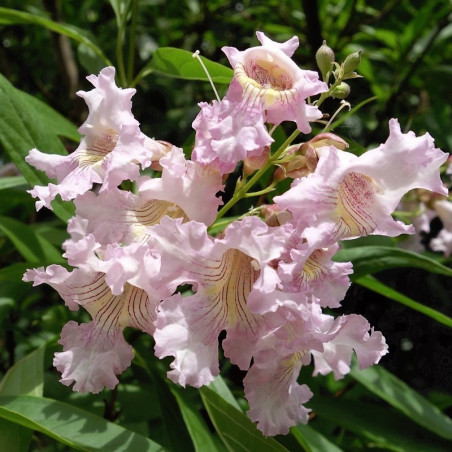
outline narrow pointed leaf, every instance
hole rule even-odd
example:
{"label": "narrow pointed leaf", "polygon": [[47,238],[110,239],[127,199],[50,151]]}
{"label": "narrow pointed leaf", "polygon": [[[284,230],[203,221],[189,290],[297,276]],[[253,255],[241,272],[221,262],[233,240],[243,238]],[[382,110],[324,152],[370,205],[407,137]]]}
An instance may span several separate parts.
{"label": "narrow pointed leaf", "polygon": [[399,410],[416,423],[442,437],[447,439],[452,440],[452,419],[447,416],[443,413],[434,405],[402,381],[380,366],[373,366],[360,372],[356,368],[351,371],[351,374],[355,379],[369,390]]}
{"label": "narrow pointed leaf", "polygon": [[[428,431],[419,428],[407,418],[401,414],[388,408],[358,400],[351,400],[335,398],[328,398],[315,395],[309,404],[319,418],[326,419],[332,424],[342,427],[362,437],[367,443],[367,447],[362,450],[371,450],[371,446],[396,452],[409,452],[416,451],[441,452],[447,450],[447,442],[437,437]],[[315,426],[315,419],[311,422]],[[330,448],[323,449],[329,452]]]}
{"label": "narrow pointed leaf", "polygon": [[210,418],[228,450],[236,452],[254,451],[265,452],[287,451],[287,449],[274,439],[270,437],[264,437],[251,420],[242,412],[232,406],[212,390],[203,386],[200,390],[203,401]]}
{"label": "narrow pointed leaf", "polygon": [[0,190],[9,189],[7,188],[12,188],[24,185],[28,185],[27,181],[26,180],[23,176],[13,176],[9,177],[4,177],[0,178]]}
{"label": "narrow pointed leaf", "polygon": [[409,251],[393,247],[375,246],[364,246],[360,247],[341,249],[334,257],[334,261],[343,262],[351,261],[353,265],[354,274],[350,277],[355,280],[363,276],[376,273],[380,271],[398,267],[413,267],[423,269],[433,273],[452,276],[452,269],[447,267],[436,261],[423,255]]}
{"label": "narrow pointed leaf", "polygon": [[39,234],[35,232],[28,226],[18,221],[8,217],[0,216],[0,230],[12,241],[16,248],[21,254],[25,260],[39,264],[46,262],[63,263],[64,261],[59,250],[58,250],[49,242]]}
{"label": "narrow pointed leaf", "polygon": [[20,24],[27,25],[37,25],[48,29],[52,31],[66,36],[78,42],[83,43],[93,49],[93,51],[101,57],[107,66],[112,64],[102,51],[87,35],[84,31],[74,26],[60,23],[39,15],[27,13],[28,12],[13,9],[0,7],[0,25],[15,25]]}
{"label": "narrow pointed leaf", "polygon": [[209,430],[198,409],[186,396],[183,389],[175,385],[171,385],[170,389],[176,400],[194,445],[196,451],[199,452],[209,451],[214,452],[225,450],[222,448],[220,449],[214,441],[213,436]]}
{"label": "narrow pointed leaf", "polygon": [[365,276],[355,280],[355,283],[367,288],[388,298],[398,302],[429,317],[430,317],[440,323],[452,328],[452,318],[436,310],[418,302],[393,289],[371,276]]}
{"label": "narrow pointed leaf", "polygon": [[299,424],[295,427],[291,428],[291,433],[303,447],[306,452],[343,452],[342,450],[320,433],[316,430],[308,425]]}
{"label": "narrow pointed leaf", "polygon": [[0,419],[0,450],[10,452],[27,452],[31,449],[29,447],[32,439],[33,431],[22,426],[6,420],[4,419]]}

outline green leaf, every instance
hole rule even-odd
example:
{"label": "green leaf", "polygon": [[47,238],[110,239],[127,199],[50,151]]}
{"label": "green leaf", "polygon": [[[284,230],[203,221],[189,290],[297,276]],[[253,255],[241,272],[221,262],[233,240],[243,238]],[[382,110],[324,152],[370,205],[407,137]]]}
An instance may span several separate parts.
{"label": "green leaf", "polygon": [[203,419],[194,403],[190,401],[183,389],[175,385],[170,385],[170,389],[176,400],[194,445],[196,452],[202,452],[206,451],[213,452],[223,450],[219,448],[215,442],[211,433],[208,429]]}
{"label": "green leaf", "polygon": [[[169,47],[161,47],[154,52],[151,60],[142,71],[143,75],[146,73],[155,72],[168,76],[190,80],[208,81],[207,75],[197,59],[193,58],[192,53],[185,50]],[[233,70],[218,63],[213,62],[201,56],[201,58],[214,83],[225,84],[229,84],[233,77]]]}
{"label": "green leaf", "polygon": [[274,439],[269,437],[265,438],[252,421],[242,412],[232,406],[212,390],[207,387],[202,387],[200,390],[201,396],[210,418],[222,440],[229,450],[235,452],[246,452],[257,451],[262,452],[273,451],[286,451],[288,450]]}
{"label": "green leaf", "polygon": [[[152,382],[155,384],[155,389],[160,410],[164,437],[160,441],[171,450],[183,450],[189,452],[194,449],[189,433],[184,422],[183,415],[180,410],[178,404],[169,387],[170,383],[156,372],[151,373]],[[176,430],[178,435],[173,435]]]}
{"label": "green leaf", "polygon": [[8,371],[0,382],[0,395],[4,396],[25,395],[42,396],[43,392],[43,363],[45,347],[41,347],[26,356],[19,361],[12,367]]}
{"label": "green leaf", "polygon": [[[371,450],[371,447],[390,450],[396,452],[410,452],[414,451],[439,452],[446,450],[444,441],[425,430],[419,428],[405,417],[399,413],[387,407],[383,407],[360,400],[351,400],[335,398],[328,398],[315,395],[309,404],[319,418],[328,420],[329,424],[336,424],[362,437],[367,443],[363,450]],[[327,451],[334,450],[327,447],[321,450]],[[315,427],[315,418],[312,423]]]}
{"label": "green leaf", "polygon": [[[17,90],[0,74],[0,118],[0,143],[20,171],[31,186],[48,184],[49,180],[44,173],[33,168],[25,162],[25,158],[32,148],[37,148],[45,152],[53,152],[62,155],[68,154],[53,129],[49,126],[45,119],[42,119],[40,114],[35,113],[36,104],[29,101],[29,97],[23,95]],[[74,214],[74,207],[72,203],[64,203],[60,200],[55,200],[52,205],[57,216],[66,221]]]}
{"label": "green leaf", "polygon": [[102,51],[87,35],[84,31],[73,26],[56,22],[45,17],[13,9],[0,7],[0,25],[15,25],[19,24],[30,25],[37,25],[48,29],[52,31],[66,36],[78,42],[83,43],[92,49],[104,61],[106,66],[112,65],[108,58],[104,55]]}
{"label": "green leaf", "polygon": [[27,452],[30,450],[29,447],[32,439],[33,431],[29,429],[25,428],[20,425],[8,421],[4,419],[0,419],[0,450],[4,451],[13,452]]}
{"label": "green leaf", "polygon": [[408,307],[434,319],[438,322],[452,328],[452,318],[434,309],[424,305],[404,295],[381,282],[371,276],[365,276],[354,281],[355,283],[367,288],[388,298],[398,302]]}
{"label": "green leaf", "polygon": [[380,366],[373,366],[362,371],[353,368],[351,374],[355,379],[369,390],[399,410],[416,423],[429,430],[441,437],[452,440],[452,419],[445,415],[434,405],[403,382]]}
{"label": "green leaf", "polygon": [[430,258],[420,254],[405,250],[393,247],[375,246],[363,246],[361,247],[342,249],[335,255],[333,259],[338,262],[344,262],[351,261],[353,264],[353,274],[350,279],[355,280],[369,274],[373,274],[383,270],[399,267],[413,267],[423,269],[433,273],[452,276],[452,269],[449,268]]}
{"label": "green leaf", "polygon": [[215,392],[227,402],[234,407],[239,410],[241,410],[241,408],[235,397],[233,395],[223,378],[219,375],[207,386]]}
{"label": "green leaf", "polygon": [[145,437],[71,405],[45,398],[28,396],[0,396],[0,417],[45,434],[64,444],[83,451],[113,451],[117,452],[126,451],[152,452],[165,450],[162,446]]}
{"label": "green leaf", "polygon": [[[19,262],[6,267],[0,268],[0,282],[9,281],[15,282],[22,281],[22,277],[25,271],[30,268],[34,266],[34,263],[30,262]],[[23,285],[23,283],[20,284]]]}
{"label": "green leaf", "polygon": [[306,452],[341,452],[343,451],[324,436],[316,430],[308,425],[301,424],[291,428],[291,433],[303,447]]}
{"label": "green leaf", "polygon": [[[44,377],[43,368],[43,363],[45,347],[41,347],[23,358],[12,367],[7,372],[0,383],[0,396],[11,396],[24,394],[38,396],[42,396],[43,392],[43,381]],[[4,419],[0,419],[0,450],[12,452],[25,452],[29,450],[29,445],[31,441],[33,432],[29,429]]]}
{"label": "green leaf", "polygon": [[14,176],[10,177],[4,177],[0,178],[0,190],[16,187],[24,185],[28,185],[27,181],[26,180],[23,176]]}
{"label": "green leaf", "polygon": [[28,226],[18,221],[8,217],[0,216],[0,229],[13,243],[24,259],[32,263],[37,263],[41,264],[45,262],[61,263],[65,262],[61,255],[61,252],[58,250],[49,242],[39,234],[35,232]]}
{"label": "green leaf", "polygon": [[[26,105],[28,109],[32,110],[32,113],[35,118],[38,118],[42,128],[49,131],[54,135],[67,138],[75,142],[79,142],[81,137],[77,130],[77,127],[70,121],[44,102],[37,98],[25,92],[15,88],[15,93],[19,98],[22,97],[22,103]],[[66,152],[62,152],[62,154],[66,154]]]}

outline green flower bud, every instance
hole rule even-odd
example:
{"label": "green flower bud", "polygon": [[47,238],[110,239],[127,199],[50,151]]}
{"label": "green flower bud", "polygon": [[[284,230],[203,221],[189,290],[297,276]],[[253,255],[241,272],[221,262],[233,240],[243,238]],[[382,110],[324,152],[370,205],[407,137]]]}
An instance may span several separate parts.
{"label": "green flower bud", "polygon": [[331,96],[340,99],[344,99],[349,95],[350,91],[350,87],[347,83],[343,82],[342,82],[331,92]]}
{"label": "green flower bud", "polygon": [[316,61],[319,68],[322,74],[323,78],[325,78],[326,74],[331,70],[332,64],[335,60],[335,56],[333,50],[327,46],[326,42],[324,39],[322,46],[317,50],[316,55]]}
{"label": "green flower bud", "polygon": [[361,50],[357,51],[348,55],[343,63],[343,71],[344,75],[352,72],[359,66],[361,59]]}

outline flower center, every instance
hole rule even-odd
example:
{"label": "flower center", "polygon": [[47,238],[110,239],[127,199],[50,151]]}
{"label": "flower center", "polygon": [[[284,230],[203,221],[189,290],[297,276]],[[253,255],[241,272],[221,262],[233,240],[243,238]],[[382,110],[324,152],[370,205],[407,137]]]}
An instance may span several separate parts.
{"label": "flower center", "polygon": [[90,166],[99,162],[114,149],[117,143],[119,136],[116,132],[110,129],[106,130],[93,130],[91,134],[85,136],[86,149],[80,151],[78,157],[79,166]]}
{"label": "flower center", "polygon": [[375,209],[376,188],[371,178],[358,173],[348,173],[345,177],[339,187],[337,212],[339,216],[339,220],[336,225],[335,230],[336,237],[349,238],[357,236],[365,236],[373,232],[377,226],[375,221],[372,215]]}
{"label": "flower center", "polygon": [[263,89],[273,89],[279,91],[287,90],[292,88],[293,84],[291,77],[287,74],[285,70],[272,61],[267,61],[260,59],[255,59],[246,64],[245,69],[246,74],[252,79],[254,79]]}
{"label": "flower center", "polygon": [[246,329],[253,330],[257,328],[257,322],[254,315],[249,309],[247,305],[248,296],[255,281],[256,281],[260,273],[256,269],[252,258],[238,250],[234,249],[230,249],[225,252],[220,261],[212,261],[205,270],[206,294],[209,300],[210,318],[215,327],[211,330],[216,331],[226,328],[233,328],[238,322]]}
{"label": "flower center", "polygon": [[154,200],[156,199],[145,202],[141,207],[137,207],[127,213],[126,221],[130,224],[132,235],[136,237],[143,236],[143,240],[146,240],[146,231],[147,227],[159,224],[162,218],[166,215],[173,219],[178,218],[182,218],[184,223],[190,220],[189,219],[185,212],[177,205],[171,202],[160,200]]}
{"label": "flower center", "polygon": [[261,100],[265,107],[269,107],[277,102],[288,102],[294,98],[297,89],[293,88],[294,83],[288,68],[285,67],[284,62],[277,60],[268,52],[263,53],[259,51],[258,55],[249,56],[244,63],[238,63],[234,69],[236,78],[249,98],[248,100],[252,103],[258,98]]}

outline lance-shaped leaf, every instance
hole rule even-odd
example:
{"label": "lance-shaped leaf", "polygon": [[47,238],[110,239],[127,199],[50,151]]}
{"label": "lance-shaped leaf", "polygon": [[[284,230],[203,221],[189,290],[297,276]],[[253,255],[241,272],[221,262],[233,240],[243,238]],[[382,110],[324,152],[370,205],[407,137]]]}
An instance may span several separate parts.
{"label": "lance-shaped leaf", "polygon": [[340,262],[352,261],[354,272],[350,279],[355,280],[363,276],[376,273],[380,271],[398,267],[413,267],[423,269],[433,273],[452,276],[452,270],[435,260],[423,255],[409,251],[393,247],[377,246],[364,246],[342,249],[334,256],[333,260]]}

